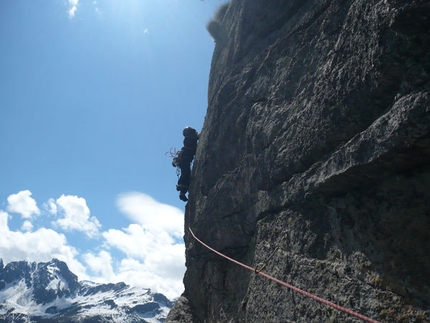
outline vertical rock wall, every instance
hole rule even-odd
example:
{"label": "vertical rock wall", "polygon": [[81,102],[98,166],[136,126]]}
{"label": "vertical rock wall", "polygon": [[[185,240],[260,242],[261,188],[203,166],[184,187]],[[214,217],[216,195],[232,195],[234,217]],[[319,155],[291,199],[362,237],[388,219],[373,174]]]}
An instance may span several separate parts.
{"label": "vertical rock wall", "polygon": [[210,246],[250,266],[266,263],[265,272],[300,288],[382,322],[430,322],[430,92],[430,1],[388,0],[270,0],[232,0],[220,24],[223,36],[215,45],[208,92],[208,109],[194,165],[190,198],[185,214],[187,271],[184,278],[185,293],[167,318],[167,322],[196,323],[237,322],[359,322],[359,320],[278,285],[221,258],[199,245],[187,231],[189,227]]}

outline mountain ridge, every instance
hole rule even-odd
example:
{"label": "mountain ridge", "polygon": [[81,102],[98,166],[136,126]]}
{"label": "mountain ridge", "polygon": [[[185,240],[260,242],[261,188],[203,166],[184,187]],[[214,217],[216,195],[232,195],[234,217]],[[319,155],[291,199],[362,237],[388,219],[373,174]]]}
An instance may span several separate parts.
{"label": "mountain ridge", "polygon": [[163,295],[159,293],[152,293],[149,288],[133,287],[129,286],[122,282],[118,283],[100,284],[87,281],[79,282],[77,276],[70,271],[66,263],[54,258],[48,262],[35,262],[19,261],[7,263],[5,266],[0,258],[0,320],[5,323],[12,322],[16,323],[31,322],[113,322],[160,323],[164,321],[173,303]]}

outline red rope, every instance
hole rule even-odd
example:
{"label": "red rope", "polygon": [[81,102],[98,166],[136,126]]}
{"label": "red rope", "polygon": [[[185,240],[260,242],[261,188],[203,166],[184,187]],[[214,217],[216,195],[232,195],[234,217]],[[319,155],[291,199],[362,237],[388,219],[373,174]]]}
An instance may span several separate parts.
{"label": "red rope", "polygon": [[223,254],[207,245],[197,238],[191,229],[192,228],[188,228],[191,234],[197,241],[208,249],[212,251],[222,257],[247,269],[252,271],[273,281],[295,291],[313,299],[324,304],[334,308],[348,314],[356,317],[366,322],[375,323],[380,323],[377,321],[372,319],[351,310],[343,307],[324,299],[307,292],[275,278],[261,271],[257,271],[256,269],[242,263]]}

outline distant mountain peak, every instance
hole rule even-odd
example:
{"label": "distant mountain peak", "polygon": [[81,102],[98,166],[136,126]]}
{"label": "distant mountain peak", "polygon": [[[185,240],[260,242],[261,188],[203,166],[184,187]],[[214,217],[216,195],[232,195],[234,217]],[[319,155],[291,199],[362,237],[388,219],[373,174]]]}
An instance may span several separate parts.
{"label": "distant mountain peak", "polygon": [[6,322],[50,322],[68,322],[72,321],[89,322],[147,322],[156,323],[163,322],[173,303],[162,294],[152,293],[149,288],[131,287],[122,282],[114,284],[102,284],[86,281],[78,282],[76,275],[70,271],[66,263],[54,258],[50,262],[31,263],[24,261],[11,262],[5,266],[0,258],[0,322]]}

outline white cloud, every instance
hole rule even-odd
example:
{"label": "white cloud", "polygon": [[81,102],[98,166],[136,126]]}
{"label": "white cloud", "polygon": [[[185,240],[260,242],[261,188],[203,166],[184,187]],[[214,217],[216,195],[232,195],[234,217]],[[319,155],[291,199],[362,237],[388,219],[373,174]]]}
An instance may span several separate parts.
{"label": "white cloud", "polygon": [[79,279],[87,279],[84,266],[76,260],[77,250],[69,245],[65,236],[50,229],[41,228],[34,232],[28,232],[10,231],[8,224],[9,214],[0,210],[0,254],[5,264],[14,261],[20,261],[25,260],[31,262],[45,262],[56,258],[62,261],[66,262],[71,271],[78,275]]}
{"label": "white cloud", "polygon": [[54,222],[58,226],[67,231],[70,230],[74,230],[83,232],[89,237],[93,237],[97,235],[100,224],[96,217],[90,217],[90,211],[86,203],[85,199],[80,197],[68,195],[63,195],[56,200],[56,204],[62,212],[63,217]]}
{"label": "white cloud", "polygon": [[[116,229],[111,229],[102,233],[107,248],[121,250],[127,257],[122,259],[118,267],[114,270],[112,266],[112,261],[106,250],[98,255],[86,254],[86,261],[93,270],[109,277],[111,282],[122,281],[133,286],[142,286],[164,294],[169,298],[178,297],[184,290],[182,281],[185,270],[185,246],[182,241],[183,229],[183,215],[182,211],[174,207],[158,202],[146,194],[134,192],[120,195],[117,201],[118,208],[136,223],[120,230]],[[100,281],[100,277],[91,277],[95,281]]]}
{"label": "white cloud", "polygon": [[32,193],[28,190],[24,190],[19,192],[20,193],[10,195],[7,199],[8,203],[7,210],[10,212],[21,214],[21,218],[30,219],[34,215],[39,215],[40,211],[37,206],[36,201],[31,197]]}
{"label": "white cloud", "polygon": [[112,257],[110,253],[106,251],[101,251],[97,256],[91,253],[87,253],[84,257],[85,261],[91,270],[96,273],[99,277],[103,277],[101,282],[116,282],[116,276],[113,269],[112,264]]}
{"label": "white cloud", "polygon": [[31,222],[27,220],[28,221],[24,221],[24,223],[22,225],[21,230],[24,231],[32,231],[33,228],[33,224]]}
{"label": "white cloud", "polygon": [[44,208],[51,214],[53,215],[57,214],[58,210],[57,206],[54,199],[52,198],[50,198],[47,202],[43,204]]}
{"label": "white cloud", "polygon": [[[183,243],[175,243],[174,239],[164,231],[155,231],[147,230],[140,225],[132,223],[129,227],[122,230],[110,229],[102,234],[109,246],[118,249],[123,252],[129,257],[144,261],[153,269],[171,274],[175,272],[178,268],[182,267],[185,261],[184,257],[185,249]],[[170,273],[170,268],[174,269]]]}
{"label": "white cloud", "polygon": [[68,14],[69,12],[69,17],[72,18],[74,17],[75,13],[77,10],[77,8],[79,0],[71,0],[67,1],[69,2],[69,7]]}
{"label": "white cloud", "polygon": [[120,195],[117,201],[117,204],[120,210],[128,217],[132,220],[142,225],[146,229],[151,230],[155,229],[157,231],[161,230],[178,238],[182,238],[184,229],[183,212],[177,208],[169,205],[160,203],[149,196],[145,194],[137,192],[131,192]]}
{"label": "white cloud", "polygon": [[[91,270],[98,273],[98,275],[90,278],[92,281],[102,283],[110,282],[114,283],[119,282],[124,282],[131,286],[140,286],[151,289],[152,291],[159,292],[171,299],[180,296],[184,289],[182,280],[185,269],[184,263],[184,259],[176,259],[175,268],[174,272],[168,274],[157,266],[151,266],[151,261],[142,262],[130,257],[122,259],[116,271],[113,268],[111,255],[105,251],[101,251],[98,255],[90,254],[85,254],[85,261]],[[165,257],[160,257],[166,259]]]}
{"label": "white cloud", "polygon": [[93,1],[93,4],[95,12],[99,15],[102,15],[102,12],[99,7],[99,2],[97,1]]}
{"label": "white cloud", "polygon": [[184,291],[184,287],[182,281],[184,269],[178,271],[176,276],[165,276],[153,271],[148,270],[147,265],[134,259],[128,258],[122,260],[117,277],[118,277],[119,281],[123,281],[132,286],[140,286],[149,288],[153,291],[159,292],[171,299],[179,296]]}

